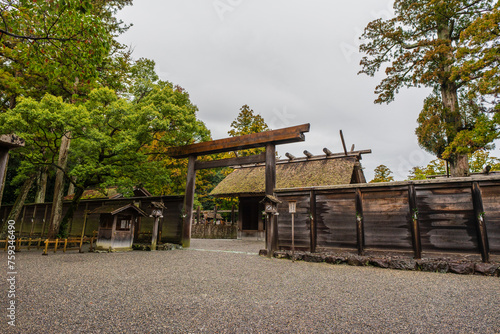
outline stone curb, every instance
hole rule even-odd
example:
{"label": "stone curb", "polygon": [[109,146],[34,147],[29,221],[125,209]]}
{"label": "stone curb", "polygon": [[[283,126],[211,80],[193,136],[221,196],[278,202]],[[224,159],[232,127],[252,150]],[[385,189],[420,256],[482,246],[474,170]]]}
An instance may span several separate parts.
{"label": "stone curb", "polygon": [[[343,254],[315,253],[299,251],[294,251],[293,258],[296,261],[301,261],[317,263],[324,262],[330,264],[345,264],[355,266],[372,266],[382,268],[401,270],[423,271],[428,272],[451,273],[466,275],[476,274],[477,275],[500,277],[500,263],[487,263],[462,260],[458,260],[447,258],[437,258],[439,259],[424,258],[416,260],[408,257],[398,256],[363,256],[352,254]],[[280,259],[292,259],[292,252],[290,251],[280,250],[273,253],[274,257]],[[261,250],[258,255],[267,256],[267,250]]]}

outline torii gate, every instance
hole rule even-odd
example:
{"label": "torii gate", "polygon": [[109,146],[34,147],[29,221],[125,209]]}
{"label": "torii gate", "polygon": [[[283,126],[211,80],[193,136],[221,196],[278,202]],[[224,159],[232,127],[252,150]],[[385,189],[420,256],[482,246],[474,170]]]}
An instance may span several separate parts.
{"label": "torii gate", "polygon": [[[173,158],[188,158],[188,165],[186,187],[183,210],[184,216],[181,242],[183,247],[189,247],[190,245],[194,198],[196,170],[265,162],[265,194],[273,196],[276,183],[276,145],[298,142],[305,140],[304,132],[309,132],[310,124],[308,123],[302,125],[257,133],[205,142],[178,147],[170,148],[168,151],[169,156]],[[265,153],[250,156],[224,159],[212,161],[197,161],[198,156],[234,151],[260,147],[266,147]],[[277,247],[277,222],[274,216],[268,222],[266,229],[268,254],[272,253]]]}

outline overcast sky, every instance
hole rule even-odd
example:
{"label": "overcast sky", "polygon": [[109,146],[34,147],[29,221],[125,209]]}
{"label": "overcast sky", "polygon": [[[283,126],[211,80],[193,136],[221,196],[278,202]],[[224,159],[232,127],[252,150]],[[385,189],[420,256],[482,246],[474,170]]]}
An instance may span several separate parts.
{"label": "overcast sky", "polygon": [[300,157],[306,149],[316,155],[323,154],[322,150],[324,146],[335,152],[343,151],[339,133],[342,128],[348,149],[354,144],[357,149],[372,149],[373,153],[363,156],[362,162],[367,180],[371,180],[376,166],[385,163],[393,172],[396,180],[406,179],[411,168],[417,165],[425,165],[434,158],[419,148],[414,132],[418,115],[428,90],[414,88],[401,91],[390,105],[374,105],[374,88],[383,76],[371,77],[356,74],[360,70],[359,37],[367,23],[377,18],[388,18],[392,13],[392,1],[384,0],[266,0],[135,0],[133,6],[125,8],[118,16],[134,26],[119,39],[134,49],[134,58],[146,57],[155,61],[160,78],[180,85],[188,91],[192,101],[199,109],[198,116],[211,131],[213,139],[226,138],[232,121],[236,118],[242,105],[247,104],[262,117],[272,129],[310,123],[311,129],[304,142],[277,146],[281,158],[287,152]]}

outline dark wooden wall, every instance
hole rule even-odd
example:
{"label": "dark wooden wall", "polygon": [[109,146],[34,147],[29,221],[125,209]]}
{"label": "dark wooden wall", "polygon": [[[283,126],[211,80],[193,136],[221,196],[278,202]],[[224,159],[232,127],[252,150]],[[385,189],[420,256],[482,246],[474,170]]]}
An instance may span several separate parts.
{"label": "dark wooden wall", "polygon": [[283,202],[279,204],[278,229],[278,244],[281,249],[291,248],[291,215],[288,211],[288,201],[297,201],[297,212],[295,216],[295,249],[315,250],[346,249],[357,249],[361,254],[366,250],[381,250],[388,249],[414,252],[416,259],[428,252],[446,253],[451,252],[481,254],[486,261],[490,254],[500,254],[500,177],[481,177],[472,179],[434,180],[355,185],[300,189],[276,189],[277,196]]}
{"label": "dark wooden wall", "polygon": [[[163,242],[180,243],[182,232],[182,216],[183,196],[156,196],[154,197],[143,197],[112,199],[104,199],[82,200],[79,205],[69,229],[69,235],[74,236],[80,236],[82,231],[85,213],[85,210],[91,211],[102,205],[110,204],[127,204],[132,202],[139,203],[139,205],[148,215],[151,211],[150,207],[151,202],[156,202],[163,201],[167,208],[164,212],[161,221],[160,227]],[[42,203],[40,204],[28,204],[24,206],[22,214],[16,223],[16,232],[18,236],[27,237],[31,235],[32,237],[46,236],[51,212],[51,203]],[[93,231],[98,229],[99,223],[99,214],[87,215],[87,220],[85,228],[85,235],[91,236]],[[154,219],[149,217],[141,217],[139,233],[152,231]],[[0,206],[0,212],[1,226],[5,223],[12,206]],[[69,206],[69,202],[65,202],[63,208],[63,216]],[[144,240],[149,239],[150,242],[151,235]]]}

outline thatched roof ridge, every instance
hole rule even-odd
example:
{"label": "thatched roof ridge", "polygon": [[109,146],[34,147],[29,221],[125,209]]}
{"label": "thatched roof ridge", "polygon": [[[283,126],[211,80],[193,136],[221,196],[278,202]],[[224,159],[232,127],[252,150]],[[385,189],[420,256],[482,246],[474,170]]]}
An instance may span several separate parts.
{"label": "thatched roof ridge", "polygon": [[[276,188],[290,188],[320,186],[350,184],[355,166],[358,161],[355,157],[344,157],[346,158],[314,160],[281,164],[277,164],[276,169]],[[265,166],[255,166],[236,169],[223,180],[216,187],[210,194],[216,196],[232,196],[258,194],[263,194],[265,191]]]}

